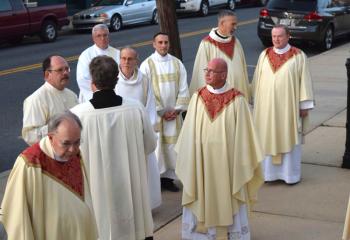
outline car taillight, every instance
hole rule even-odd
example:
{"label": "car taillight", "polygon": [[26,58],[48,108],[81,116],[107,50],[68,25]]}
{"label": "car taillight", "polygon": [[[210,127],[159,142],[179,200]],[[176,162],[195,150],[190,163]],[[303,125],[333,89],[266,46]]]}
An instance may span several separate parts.
{"label": "car taillight", "polygon": [[310,12],[309,14],[304,16],[304,19],[308,21],[322,21],[323,18],[315,11],[314,12]]}
{"label": "car taillight", "polygon": [[261,17],[265,18],[270,16],[268,10],[264,8],[260,10],[260,17]]}

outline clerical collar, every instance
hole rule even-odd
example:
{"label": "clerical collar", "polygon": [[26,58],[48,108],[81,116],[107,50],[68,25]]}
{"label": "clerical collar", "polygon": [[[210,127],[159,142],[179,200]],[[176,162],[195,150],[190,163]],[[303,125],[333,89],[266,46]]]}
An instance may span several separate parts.
{"label": "clerical collar", "polygon": [[45,84],[45,87],[51,91],[57,92],[58,93],[62,93],[63,91],[64,90],[60,90],[51,85],[49,82],[45,81],[44,86]]}
{"label": "clerical collar", "polygon": [[233,36],[222,36],[217,32],[218,30],[218,28],[213,28],[209,34],[209,37],[218,42],[225,43],[227,43],[231,41],[232,37]]}
{"label": "clerical collar", "polygon": [[69,160],[65,159],[62,159],[62,158],[58,156],[54,153],[54,160],[58,161],[59,162],[66,162]]}
{"label": "clerical collar", "polygon": [[97,52],[101,55],[106,55],[107,51],[108,53],[109,46],[105,49],[103,49],[99,48],[95,43],[94,47]]}
{"label": "clerical collar", "polygon": [[206,85],[208,91],[214,94],[221,94],[229,90],[229,88],[227,82],[224,83],[226,84],[222,87],[218,89],[214,89],[212,86],[208,85]]}
{"label": "clerical collar", "polygon": [[119,70],[119,74],[121,78],[118,81],[122,80],[123,81],[129,84],[129,83],[132,84],[136,82],[137,82],[138,78],[137,79],[138,73],[137,75],[138,70],[136,69],[135,69],[131,77],[129,78],[128,78],[123,74],[121,70]]}
{"label": "clerical collar", "polygon": [[160,61],[168,61],[168,58],[169,54],[167,54],[164,56],[160,55],[157,51],[155,51],[154,55],[157,60]]}
{"label": "clerical collar", "polygon": [[287,44],[284,48],[280,49],[274,47],[273,50],[276,54],[283,54],[290,50],[291,47],[290,44]]}
{"label": "clerical collar", "polygon": [[226,39],[230,37],[228,36],[224,36],[220,34],[218,29],[216,29],[215,32],[215,34],[219,36],[221,38]]}

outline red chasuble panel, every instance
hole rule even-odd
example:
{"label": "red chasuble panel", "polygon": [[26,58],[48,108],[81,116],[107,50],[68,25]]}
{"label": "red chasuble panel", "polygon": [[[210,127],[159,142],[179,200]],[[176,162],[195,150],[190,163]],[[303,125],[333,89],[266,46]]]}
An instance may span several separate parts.
{"label": "red chasuble panel", "polygon": [[290,48],[286,53],[282,54],[278,54],[273,51],[273,47],[271,47],[266,50],[266,53],[268,57],[270,65],[274,73],[285,63],[294,56],[300,53],[301,52],[300,49],[293,47]]}
{"label": "red chasuble panel", "polygon": [[212,121],[219,115],[228,104],[234,100],[236,96],[241,95],[241,94],[238,90],[232,89],[229,90],[221,94],[214,94],[210,92],[209,91],[206,87],[204,87],[199,90],[199,95],[203,101],[205,105],[207,112],[209,115]]}
{"label": "red chasuble panel", "polygon": [[78,155],[66,162],[59,162],[51,158],[44,153],[40,148],[39,143],[37,143],[23,151],[22,154],[28,165],[42,169],[42,172],[55,180],[60,183],[74,193],[84,201],[84,182],[80,155]]}
{"label": "red chasuble panel", "polygon": [[232,36],[231,41],[226,43],[223,43],[216,41],[209,36],[208,36],[203,39],[205,41],[207,41],[214,45],[227,55],[230,59],[232,59],[234,55],[235,39],[236,38]]}

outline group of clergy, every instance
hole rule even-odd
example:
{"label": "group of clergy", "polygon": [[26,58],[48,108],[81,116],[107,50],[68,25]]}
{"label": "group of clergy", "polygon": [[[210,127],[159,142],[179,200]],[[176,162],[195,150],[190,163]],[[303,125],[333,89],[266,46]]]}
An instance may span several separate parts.
{"label": "group of clergy", "polygon": [[[135,49],[128,47],[118,50],[110,46],[108,26],[102,24],[96,25],[91,32],[94,45],[85,50],[79,57],[77,68],[77,80],[80,91],[79,98],[67,88],[70,69],[65,59],[59,56],[50,56],[43,61],[45,84],[24,100],[23,138],[30,146],[18,157],[10,175],[0,213],[0,220],[4,225],[10,239],[73,239],[134,240],[153,239],[153,223],[151,210],[161,205],[161,189],[176,192],[180,190],[175,180],[179,179],[183,186],[182,206],[183,210],[182,239],[208,240],[217,239],[251,240],[247,214],[257,199],[258,188],[266,181],[284,180],[288,185],[298,183],[301,178],[301,144],[309,110],[314,107],[312,84],[306,56],[300,49],[289,45],[289,31],[285,26],[277,25],[272,30],[272,47],[265,49],[260,55],[252,83],[249,84],[244,52],[239,41],[233,34],[237,27],[237,18],[232,11],[224,10],[218,13],[218,25],[201,41],[195,60],[191,82],[188,88],[186,69],[180,60],[169,54],[169,36],[161,31],[153,36],[154,53],[142,62],[138,69],[138,55]],[[183,123],[182,113],[188,111]]]}

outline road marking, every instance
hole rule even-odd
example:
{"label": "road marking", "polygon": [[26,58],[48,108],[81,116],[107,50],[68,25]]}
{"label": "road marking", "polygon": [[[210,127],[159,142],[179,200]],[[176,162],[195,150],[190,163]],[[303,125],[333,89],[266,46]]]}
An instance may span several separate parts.
{"label": "road marking", "polygon": [[[42,63],[37,63],[35,64],[18,67],[13,68],[5,70],[1,70],[0,72],[0,76],[3,76],[15,73],[31,70],[37,69],[42,67]],[[192,32],[184,33],[180,34],[180,38],[185,38],[198,35],[205,33],[209,33],[212,28],[206,28],[208,29],[204,29]],[[142,46],[152,45],[152,41],[143,41],[145,42],[136,43],[131,45],[131,47],[135,48],[144,47]],[[258,22],[258,19],[250,19],[252,20],[243,21],[238,23],[238,26],[241,26],[250,24]],[[69,62],[73,62],[78,60],[79,56],[80,55],[76,55],[74,56],[66,57],[65,59]]]}

